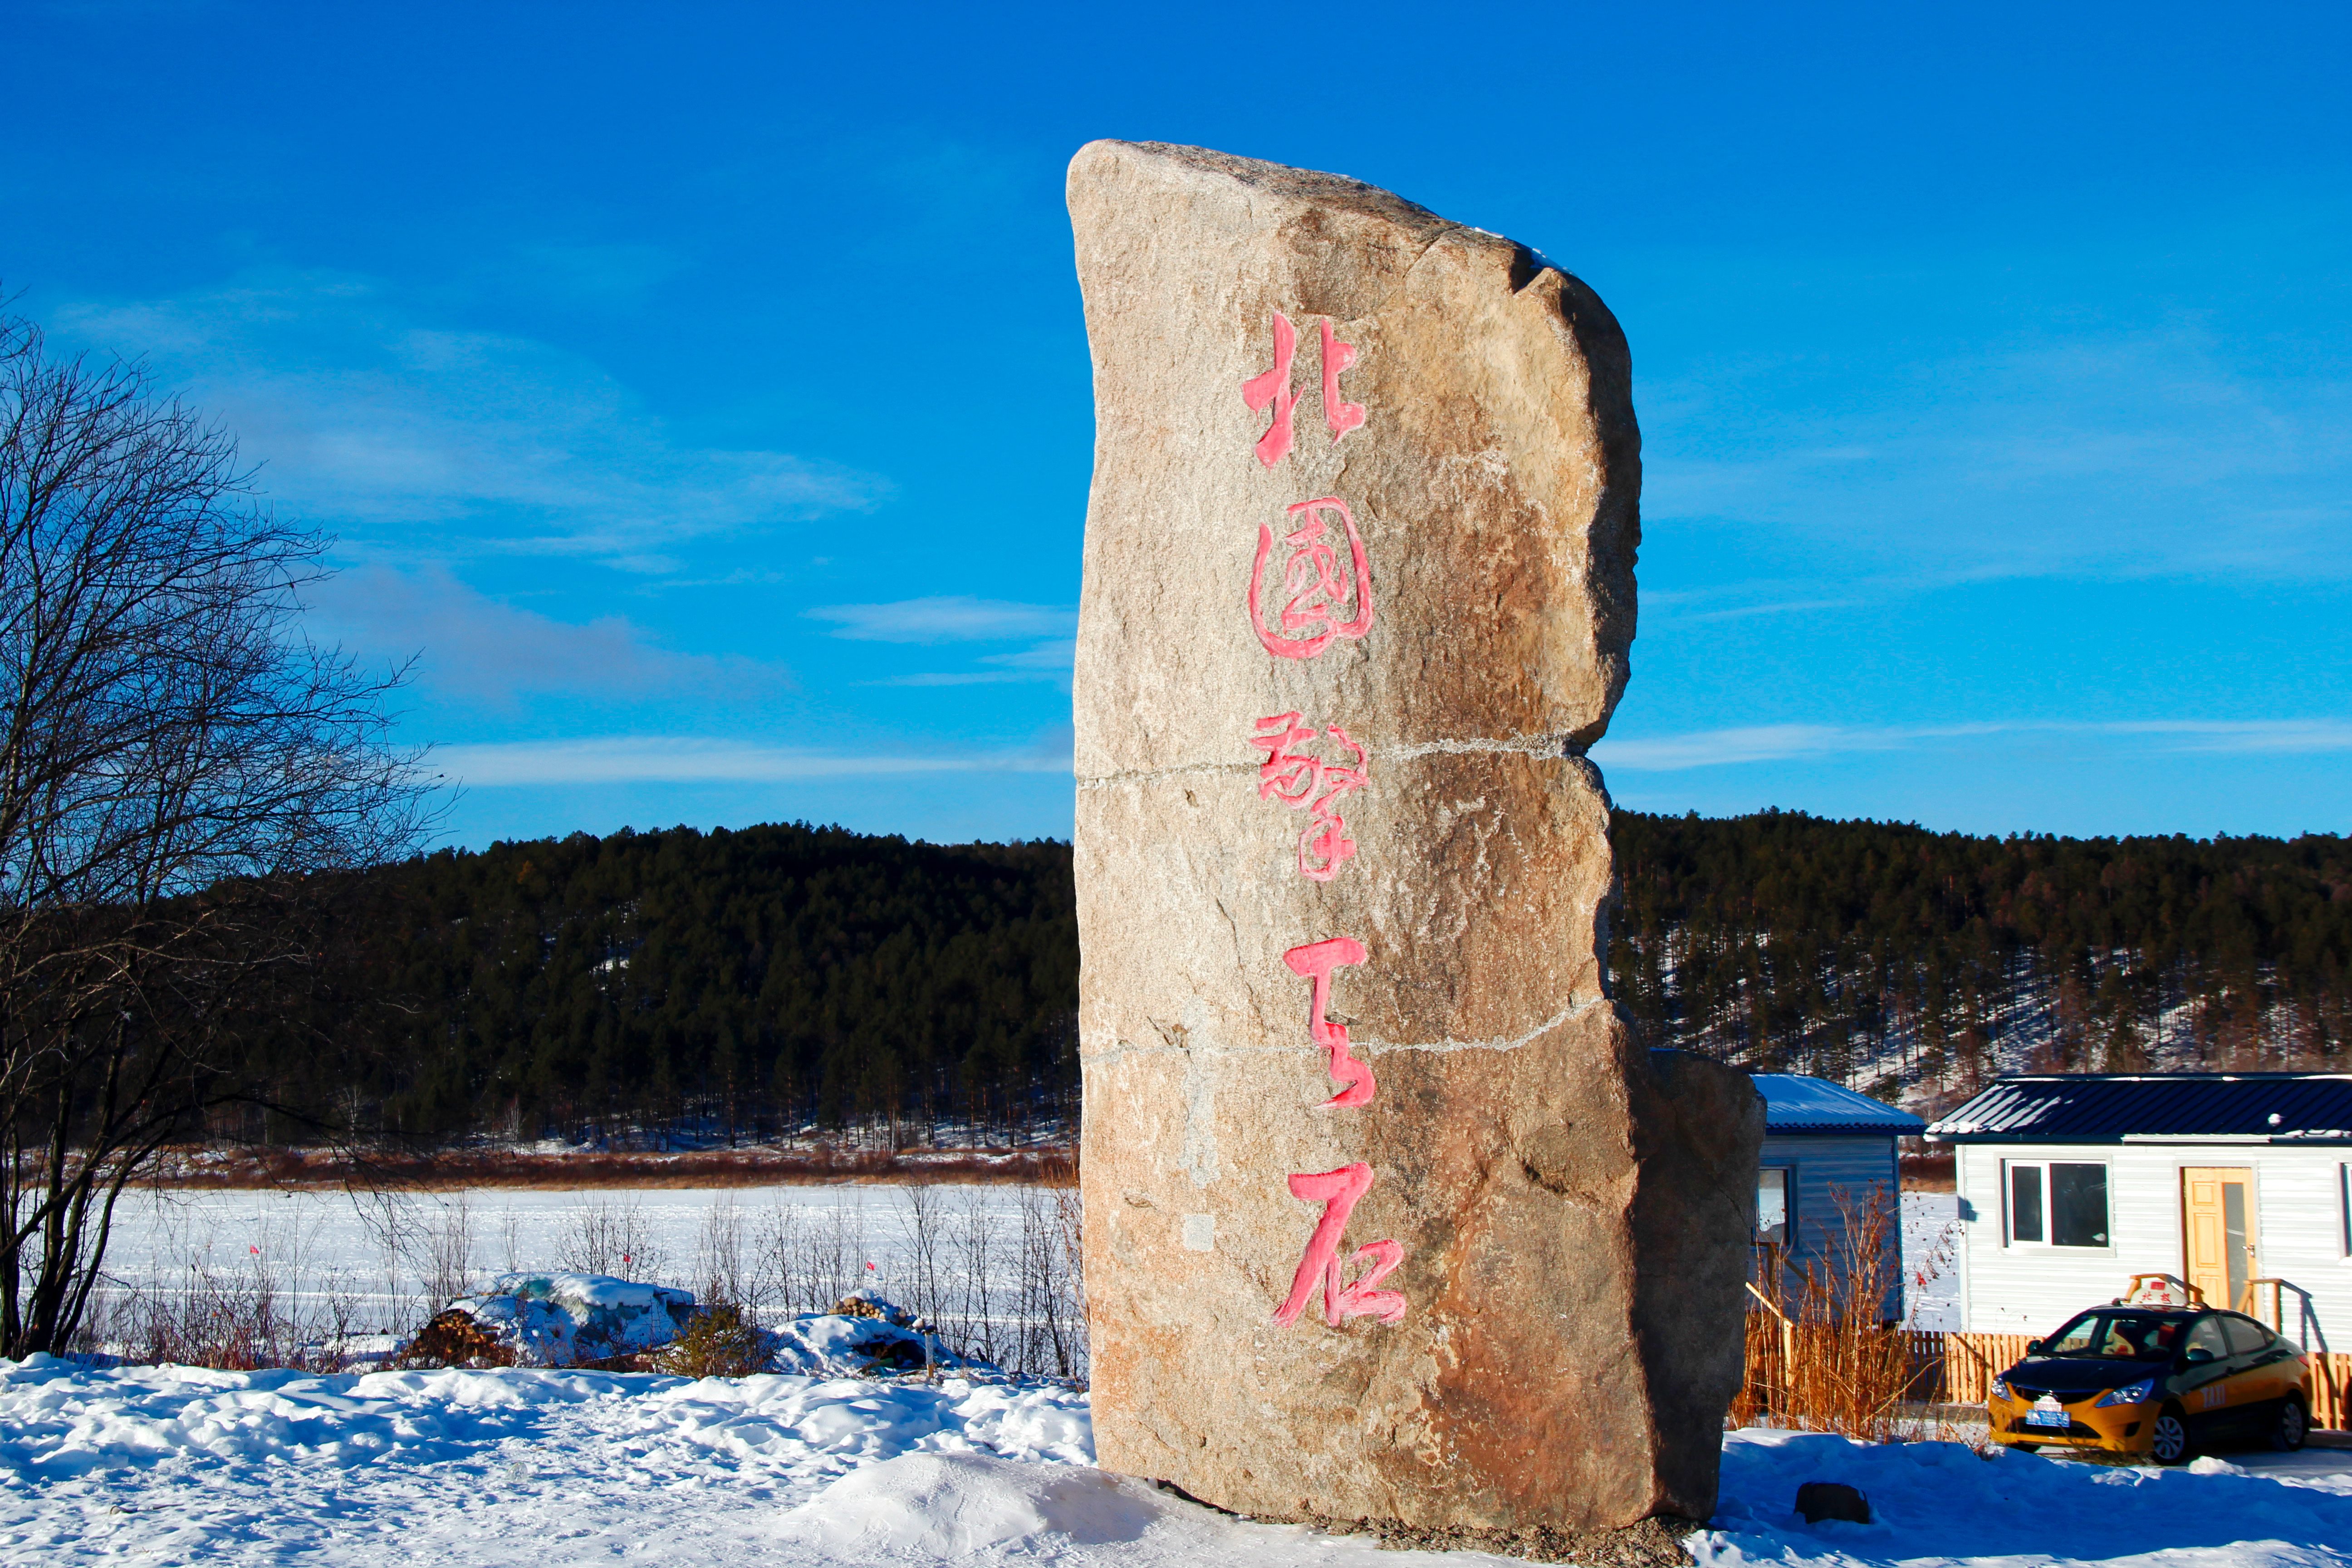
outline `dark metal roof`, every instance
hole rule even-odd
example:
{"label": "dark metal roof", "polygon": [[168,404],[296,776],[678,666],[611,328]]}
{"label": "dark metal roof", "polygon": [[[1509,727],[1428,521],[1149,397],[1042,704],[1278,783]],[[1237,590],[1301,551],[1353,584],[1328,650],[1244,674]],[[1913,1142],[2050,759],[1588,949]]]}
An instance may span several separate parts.
{"label": "dark metal roof", "polygon": [[1751,1075],[1756,1087],[1767,1102],[1767,1134],[1791,1132],[1881,1132],[1892,1135],[1918,1135],[1927,1125],[1920,1118],[1825,1079],[1796,1075],[1760,1073]]}
{"label": "dark metal roof", "polygon": [[2352,1142],[2352,1075],[2337,1074],[2198,1074],[2039,1075],[2002,1079],[1929,1126],[1927,1138],[1946,1142],[2119,1142],[2127,1139],[2225,1139],[2258,1142]]}

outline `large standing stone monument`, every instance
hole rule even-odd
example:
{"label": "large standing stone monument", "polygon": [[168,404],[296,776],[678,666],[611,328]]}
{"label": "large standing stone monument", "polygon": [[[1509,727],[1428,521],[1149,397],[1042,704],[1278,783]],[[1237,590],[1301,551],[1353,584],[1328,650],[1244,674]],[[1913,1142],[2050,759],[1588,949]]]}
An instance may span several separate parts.
{"label": "large standing stone monument", "polygon": [[1097,426],[1075,689],[1087,1268],[1099,1461],[1256,1517],[1370,1519],[1422,1527],[1592,1530],[1713,1510],[1723,1413],[1741,1374],[1741,1302],[1762,1107],[1743,1075],[1690,1058],[1654,1067],[1603,995],[1603,906],[1612,880],[1606,794],[1583,750],[1601,734],[1628,677],[1640,454],[1622,333],[1594,293],[1529,250],[1349,180],[1184,147],[1100,142],[1077,153],[1067,184],[1094,363]]}

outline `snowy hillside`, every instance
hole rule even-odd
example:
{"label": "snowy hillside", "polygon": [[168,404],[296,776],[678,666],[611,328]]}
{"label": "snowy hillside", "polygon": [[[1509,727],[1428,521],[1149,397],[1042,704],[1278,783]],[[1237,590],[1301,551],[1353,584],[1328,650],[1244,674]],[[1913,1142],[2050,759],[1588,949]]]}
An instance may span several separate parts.
{"label": "snowy hillside", "polygon": [[[1423,1554],[1235,1520],[1092,1468],[1086,1396],[1056,1388],[903,1384],[771,1376],[734,1382],[515,1370],[322,1377],[157,1369],[92,1371],[39,1357],[0,1366],[0,1563],[50,1565],[122,1558],[167,1563],[547,1565],[621,1561],[662,1565],[989,1562],[1381,1568],[1497,1563],[1479,1553]],[[2204,1568],[2352,1564],[2352,1480],[2340,1453],[2269,1456],[2162,1473],[2004,1454],[1988,1461],[1954,1444],[1863,1449],[1834,1437],[1749,1432],[1729,1437],[1717,1527],[1690,1542],[1704,1567],[1976,1563],[2040,1565],[2117,1559]],[[1844,1479],[1870,1493],[1879,1523],[1806,1527],[1788,1511],[1798,1483]]]}

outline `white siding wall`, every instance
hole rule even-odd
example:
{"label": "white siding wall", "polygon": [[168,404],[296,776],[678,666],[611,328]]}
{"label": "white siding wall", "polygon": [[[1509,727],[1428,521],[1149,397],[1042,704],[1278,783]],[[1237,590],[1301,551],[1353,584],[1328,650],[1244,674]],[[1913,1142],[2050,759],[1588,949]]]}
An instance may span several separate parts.
{"label": "white siding wall", "polygon": [[[1960,1143],[1955,1151],[1964,1234],[1963,1311],[1969,1331],[2044,1334],[2076,1310],[2119,1296],[2135,1272],[2161,1272],[2185,1278],[2180,1171],[2185,1167],[2242,1167],[2253,1170],[2259,1275],[2283,1279],[2309,1292],[2318,1331],[2309,1347],[2352,1351],[2352,1258],[2347,1258],[2341,1168],[2352,1156],[2352,1148],[2197,1142],[2083,1145]],[[2111,1247],[2089,1248],[2006,1245],[2001,1185],[2004,1161],[2106,1163],[2108,1168]],[[2287,1334],[2296,1338],[2296,1305],[2289,1296]]]}
{"label": "white siding wall", "polygon": [[1759,1166],[1791,1168],[1790,1192],[1796,1234],[1792,1240],[1791,1263],[1810,1263],[1831,1251],[1842,1224],[1836,1196],[1841,1188],[1853,1203],[1874,1201],[1886,1206],[1886,1270],[1893,1294],[1882,1311],[1889,1317],[1900,1313],[1900,1225],[1895,1139],[1886,1134],[1857,1135],[1785,1133],[1765,1137]]}

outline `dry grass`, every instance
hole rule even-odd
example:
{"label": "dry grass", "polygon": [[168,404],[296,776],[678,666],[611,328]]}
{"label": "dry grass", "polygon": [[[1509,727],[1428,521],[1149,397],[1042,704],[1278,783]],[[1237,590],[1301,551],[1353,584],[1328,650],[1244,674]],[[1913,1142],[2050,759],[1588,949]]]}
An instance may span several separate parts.
{"label": "dry grass", "polygon": [[1886,1302],[1901,1300],[1899,1250],[1892,1245],[1895,1205],[1875,1194],[1832,1190],[1839,1215],[1838,1237],[1825,1256],[1794,1266],[1780,1248],[1761,1249],[1754,1289],[1760,1297],[1746,1319],[1748,1377],[1729,1413],[1733,1426],[1769,1425],[1795,1429],[1831,1432],[1870,1442],[1957,1438],[1958,1429],[1920,1404],[1932,1395],[1937,1368],[1920,1354],[1928,1339],[1883,1317]]}
{"label": "dry grass", "polygon": [[229,1272],[191,1267],[175,1287],[96,1298],[76,1339],[79,1351],[113,1355],[133,1363],[184,1365],[240,1372],[281,1368],[320,1373],[341,1373],[352,1365],[356,1299],[345,1290],[331,1288],[312,1308],[300,1309],[269,1267],[258,1265]]}

